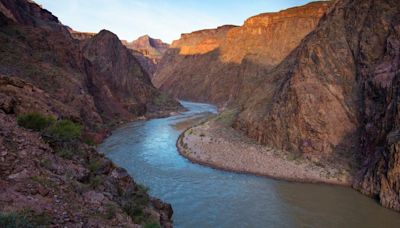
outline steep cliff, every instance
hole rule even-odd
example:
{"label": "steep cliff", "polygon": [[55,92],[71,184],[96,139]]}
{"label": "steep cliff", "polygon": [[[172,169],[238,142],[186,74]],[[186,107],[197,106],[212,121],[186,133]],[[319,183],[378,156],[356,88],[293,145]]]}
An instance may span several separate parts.
{"label": "steep cliff", "polygon": [[[274,67],[292,51],[308,33],[314,29],[320,18],[332,3],[329,2],[317,2],[298,7],[289,9],[276,13],[266,13],[247,19],[243,26],[223,26],[216,29],[198,31],[190,34],[183,34],[181,38],[173,43],[170,50],[165,54],[153,79],[153,83],[162,90],[166,91],[176,97],[200,101],[208,101],[220,104],[233,100],[237,97],[238,86],[242,80],[247,80],[247,75],[254,75],[262,73]],[[191,88],[189,91],[185,87]]]}
{"label": "steep cliff", "polygon": [[7,76],[18,77],[30,83],[47,92],[57,100],[65,104],[78,112],[78,120],[93,129],[100,127],[112,117],[114,122],[130,120],[141,115],[164,115],[178,107],[176,102],[170,101],[162,103],[156,101],[161,94],[152,86],[148,75],[144,72],[135,57],[126,49],[115,35],[105,31],[95,36],[93,34],[82,41],[73,39],[68,28],[61,24],[55,16],[33,3],[27,3],[23,1],[11,1],[3,0],[1,8],[6,21],[9,25],[0,27],[0,38],[2,43],[0,50],[3,56],[0,61],[0,73]]}
{"label": "steep cliff", "polygon": [[157,65],[162,57],[169,47],[170,46],[159,39],[155,39],[147,35],[144,35],[135,40],[131,42],[126,41],[122,41],[125,46],[131,50],[132,50],[132,54],[136,57],[142,66],[151,77],[153,76],[157,68]]}
{"label": "steep cliff", "polygon": [[158,93],[151,83],[149,76],[145,73],[136,59],[124,45],[120,41],[116,35],[108,31],[104,30],[95,36],[87,41],[83,48],[84,56],[88,61],[86,65],[87,78],[89,91],[94,96],[96,105],[98,109],[109,121],[113,119],[117,116],[124,116],[128,119],[131,114],[138,116],[143,115],[147,112],[147,104],[151,104]]}
{"label": "steep cliff", "polygon": [[397,0],[381,1],[353,0],[340,0],[323,18],[315,30],[305,38],[299,46],[278,66],[269,72],[255,78],[255,82],[246,82],[247,90],[242,90],[239,101],[243,108],[234,126],[262,143],[299,153],[311,159],[335,162],[335,158],[358,158],[361,167],[353,186],[366,194],[378,199],[382,205],[400,211],[399,187],[400,171],[398,143],[398,104],[399,48],[400,4]]}

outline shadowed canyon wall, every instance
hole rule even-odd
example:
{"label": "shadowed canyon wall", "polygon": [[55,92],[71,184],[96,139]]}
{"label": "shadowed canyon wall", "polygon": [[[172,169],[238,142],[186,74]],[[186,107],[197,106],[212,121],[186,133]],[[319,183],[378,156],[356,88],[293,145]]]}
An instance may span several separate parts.
{"label": "shadowed canyon wall", "polygon": [[[169,110],[174,110],[179,104],[169,99],[163,99],[162,104],[158,99],[161,94],[152,86],[149,76],[142,68],[137,60],[112,32],[103,31],[96,35],[92,34],[81,40],[74,39],[70,33],[70,29],[60,23],[57,18],[47,11],[35,4],[20,0],[16,1],[2,0],[0,7],[1,17],[0,38],[1,42],[0,49],[2,57],[0,61],[0,74],[11,79],[6,81],[14,81],[21,80],[42,91],[41,96],[48,97],[57,101],[62,108],[53,107],[47,110],[33,104],[38,107],[29,111],[47,112],[60,117],[64,116],[86,124],[92,128],[97,128],[105,124],[110,124],[111,119],[115,122],[122,120],[130,120],[145,114],[152,115]],[[17,106],[25,101],[16,101]],[[12,97],[13,93],[3,95]],[[23,112],[23,109],[15,109]]]}

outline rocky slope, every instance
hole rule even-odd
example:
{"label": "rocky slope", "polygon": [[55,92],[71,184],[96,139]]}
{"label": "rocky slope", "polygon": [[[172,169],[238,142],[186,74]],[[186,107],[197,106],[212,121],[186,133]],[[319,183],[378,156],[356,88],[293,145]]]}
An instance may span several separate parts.
{"label": "rocky slope", "polygon": [[163,42],[159,39],[154,39],[147,35],[144,35],[135,40],[131,42],[126,41],[122,41],[125,46],[131,50],[133,55],[138,59],[142,66],[151,77],[153,76],[157,68],[157,65],[162,57],[169,47],[169,45]]}
{"label": "rocky slope", "polygon": [[[67,157],[49,146],[38,133],[18,127],[14,116],[8,115],[0,108],[0,223],[8,227],[14,227],[11,222],[7,224],[7,217],[20,223],[20,227],[136,227],[144,221],[151,221],[153,225],[160,223],[165,227],[171,227],[171,219],[172,211],[171,206],[148,196],[144,187],[135,183],[125,170],[114,166],[111,162],[100,155],[91,147],[84,145],[79,146],[79,152],[72,157]],[[142,215],[137,214],[133,215],[128,213],[131,205],[139,210]]]}
{"label": "rocky slope", "polygon": [[[320,18],[332,3],[326,2],[316,2],[299,7],[289,9],[276,13],[264,13],[248,19],[243,26],[223,26],[216,29],[199,31],[188,34],[183,34],[180,40],[176,41],[171,45],[171,49],[165,54],[153,79],[154,84],[162,90],[166,91],[176,97],[199,101],[206,101],[221,104],[236,99],[238,87],[242,80],[246,80],[248,74],[255,75],[261,74],[275,66],[286,57],[317,24]],[[191,88],[190,91],[184,88]]]}
{"label": "rocky slope", "polygon": [[243,90],[240,102],[243,106],[234,126],[262,143],[291,151],[316,160],[327,160],[335,163],[334,157],[358,157],[361,167],[354,181],[354,187],[364,193],[379,200],[382,205],[400,211],[399,185],[400,171],[398,144],[398,97],[400,13],[400,5],[398,1],[339,0],[321,21],[315,30],[305,38],[301,44],[278,66],[246,86],[253,92]]}
{"label": "rocky slope", "polygon": [[[122,122],[136,119],[142,116],[150,117],[167,115],[179,109],[178,103],[157,91],[152,85],[148,76],[135,58],[113,33],[104,31],[88,39],[78,40],[72,37],[68,28],[60,23],[56,17],[33,2],[24,0],[0,0],[0,81],[1,149],[1,189],[0,211],[6,213],[18,213],[23,209],[32,206],[35,212],[45,212],[49,214],[51,224],[55,226],[89,226],[99,224],[135,226],[138,215],[127,216],[127,212],[123,210],[122,198],[114,194],[119,185],[125,186],[121,191],[126,191],[134,201],[138,187],[128,176],[123,182],[108,177],[116,167],[110,166],[107,172],[91,176],[97,180],[108,180],[93,188],[88,188],[88,179],[74,176],[70,177],[72,171],[77,170],[87,177],[87,170],[90,165],[90,157],[103,163],[110,163],[80,141],[76,145],[77,156],[66,159],[61,157],[65,148],[53,146],[44,141],[39,134],[31,132],[16,126],[16,116],[34,112],[52,116],[58,119],[68,119],[83,126],[85,138],[91,141],[101,141],[111,127]],[[164,226],[170,226],[171,211],[161,216],[163,208],[168,207],[155,199],[143,203],[145,216]],[[107,221],[98,214],[97,209],[104,210],[108,201],[116,211],[116,216]],[[35,180],[56,181],[55,184],[38,186]],[[53,170],[39,160],[47,159],[58,167]],[[71,188],[74,184],[85,186],[83,193]],[[60,205],[52,203],[53,197],[66,199]],[[36,191],[39,187],[49,194]],[[83,151],[83,157],[77,151]],[[7,197],[8,193],[16,197]],[[78,206],[82,211],[74,210]],[[61,190],[54,187],[60,185]],[[142,196],[148,197],[146,192]]]}

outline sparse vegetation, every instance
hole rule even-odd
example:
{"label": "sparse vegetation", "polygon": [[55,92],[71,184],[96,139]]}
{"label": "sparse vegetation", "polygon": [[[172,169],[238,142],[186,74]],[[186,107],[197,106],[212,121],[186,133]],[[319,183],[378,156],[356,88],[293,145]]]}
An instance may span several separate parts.
{"label": "sparse vegetation", "polygon": [[100,175],[94,175],[96,176],[91,176],[89,182],[90,187],[95,188],[99,186],[104,182],[104,178]]}
{"label": "sparse vegetation", "polygon": [[87,138],[82,139],[83,143],[87,144],[85,145],[93,146],[97,146],[97,144],[93,139],[89,138],[85,137]]}
{"label": "sparse vegetation", "polygon": [[91,160],[88,165],[88,170],[89,168],[90,172],[94,173],[98,171],[101,168],[102,164],[99,160]]}
{"label": "sparse vegetation", "polygon": [[132,192],[126,192],[123,197],[125,198],[124,202],[123,209],[125,213],[126,213],[132,218],[134,222],[138,224],[142,224],[146,222],[149,217],[150,216],[146,215],[144,210],[145,208],[149,203],[150,199],[148,193],[148,188],[142,185],[138,185],[138,187],[136,191]]}
{"label": "sparse vegetation", "polygon": [[6,214],[4,213],[0,213],[0,227],[9,228],[27,228],[40,227],[44,227],[50,224],[51,220],[51,218],[45,213],[38,213],[31,209],[26,209],[19,212]]}
{"label": "sparse vegetation", "polygon": [[110,204],[108,204],[107,206],[106,204],[106,209],[105,213],[106,219],[110,220],[114,218],[116,214],[116,209],[114,205]]}
{"label": "sparse vegetation", "polygon": [[37,131],[41,131],[48,127],[55,122],[55,118],[51,116],[46,116],[39,113],[29,113],[31,114],[22,115],[17,118],[18,124],[19,126]]}
{"label": "sparse vegetation", "polygon": [[234,108],[226,110],[218,115],[215,119],[215,121],[224,125],[225,126],[231,126],[233,122],[236,118],[238,113],[239,113],[239,109],[237,108]]}
{"label": "sparse vegetation", "polygon": [[49,141],[58,142],[72,142],[80,138],[82,132],[82,128],[81,125],[75,123],[69,120],[60,120],[50,126],[44,131],[44,135]]}
{"label": "sparse vegetation", "polygon": [[149,222],[148,224],[147,222],[144,226],[144,228],[161,228],[160,224],[159,224],[156,222]]}
{"label": "sparse vegetation", "polygon": [[159,95],[154,98],[154,104],[158,106],[162,106],[167,104],[171,102],[171,101],[170,97],[167,94],[161,93]]}
{"label": "sparse vegetation", "polygon": [[28,228],[35,227],[31,224],[30,224],[28,220],[24,217],[23,216],[12,213],[10,214],[6,214],[0,213],[0,227],[11,228]]}

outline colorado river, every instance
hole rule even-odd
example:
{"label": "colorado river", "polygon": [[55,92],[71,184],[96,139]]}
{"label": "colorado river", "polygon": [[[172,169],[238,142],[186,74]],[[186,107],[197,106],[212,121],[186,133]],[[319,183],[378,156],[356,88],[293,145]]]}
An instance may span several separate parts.
{"label": "colorado river", "polygon": [[210,105],[197,103],[181,102],[189,111],[179,115],[166,118],[130,123],[116,130],[98,149],[115,163],[122,167],[126,168],[135,181],[150,187],[150,194],[172,204],[174,212],[173,218],[175,227],[400,227],[400,214],[386,209],[380,206],[374,201],[349,188],[324,185],[293,183],[249,175],[226,172],[217,170],[192,163],[179,155],[176,148],[176,141],[180,133],[173,125],[200,115],[205,112],[216,112],[216,108]]}

